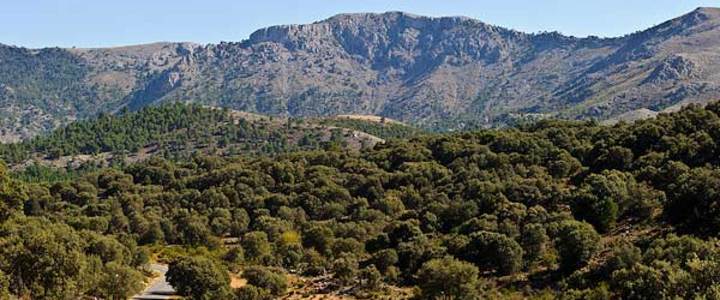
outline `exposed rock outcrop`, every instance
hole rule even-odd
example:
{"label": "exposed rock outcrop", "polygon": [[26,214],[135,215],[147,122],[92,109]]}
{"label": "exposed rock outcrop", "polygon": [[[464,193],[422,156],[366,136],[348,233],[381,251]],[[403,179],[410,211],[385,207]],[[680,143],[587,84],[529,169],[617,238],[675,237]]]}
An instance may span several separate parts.
{"label": "exposed rock outcrop", "polygon": [[[344,114],[364,114],[381,115],[423,126],[448,129],[470,124],[492,126],[504,123],[513,116],[536,115],[545,117],[610,119],[628,112],[649,110],[658,111],[686,103],[702,103],[720,98],[720,9],[700,8],[688,14],[643,31],[617,38],[575,38],[556,33],[529,34],[494,26],[470,18],[458,17],[431,18],[396,12],[377,14],[344,14],[311,24],[274,26],[256,31],[245,42],[202,45],[187,43],[165,43],[105,49],[34,49],[0,46],[0,60],[7,63],[0,64],[0,102],[15,110],[0,109],[0,114],[6,116],[1,128],[10,129],[25,125],[32,133],[72,119],[88,117],[100,112],[114,112],[123,107],[137,108],[162,101],[189,101],[272,115],[312,116]],[[29,126],[19,123],[23,111],[31,107],[39,110],[53,121]]]}

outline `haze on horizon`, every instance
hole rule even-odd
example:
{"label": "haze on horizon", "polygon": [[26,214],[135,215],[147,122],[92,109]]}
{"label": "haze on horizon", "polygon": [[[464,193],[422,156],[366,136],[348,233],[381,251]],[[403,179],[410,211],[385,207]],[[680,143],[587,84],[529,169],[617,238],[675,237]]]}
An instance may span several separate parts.
{"label": "haze on horizon", "polygon": [[565,0],[508,0],[503,2],[462,0],[447,2],[423,0],[382,1],[378,0],[356,1],[288,0],[247,2],[226,0],[180,1],[159,0],[155,1],[130,0],[119,2],[80,0],[47,0],[23,1],[11,0],[0,12],[0,43],[34,48],[47,47],[105,47],[165,41],[184,41],[200,43],[216,43],[222,41],[239,41],[245,39],[255,30],[272,25],[311,23],[342,13],[400,11],[427,16],[467,16],[490,24],[526,32],[557,31],[567,35],[611,37],[623,35],[648,28],[702,6],[718,6],[720,1],[696,0],[647,0],[627,1],[615,0],[596,2]]}

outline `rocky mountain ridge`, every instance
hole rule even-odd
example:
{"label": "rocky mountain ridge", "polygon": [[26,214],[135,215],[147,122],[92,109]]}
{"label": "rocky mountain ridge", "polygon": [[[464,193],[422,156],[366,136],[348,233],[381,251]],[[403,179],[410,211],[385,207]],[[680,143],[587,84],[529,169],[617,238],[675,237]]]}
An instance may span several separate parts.
{"label": "rocky mountain ridge", "polygon": [[465,17],[423,17],[400,12],[377,14],[342,14],[312,24],[274,26],[258,30],[243,42],[198,45],[190,43],[165,43],[105,49],[27,49],[0,45],[0,61],[7,62],[0,65],[0,114],[3,118],[0,135],[7,139],[26,137],[77,119],[126,108],[135,109],[152,104],[175,101],[192,102],[266,114],[286,116],[322,116],[344,114],[381,115],[429,128],[456,129],[472,124],[476,126],[495,126],[514,122],[519,118],[594,118],[604,120],[651,115],[690,103],[704,103],[720,97],[720,8],[700,8],[692,12],[649,29],[617,38],[569,37],[555,32],[530,34],[490,25]]}

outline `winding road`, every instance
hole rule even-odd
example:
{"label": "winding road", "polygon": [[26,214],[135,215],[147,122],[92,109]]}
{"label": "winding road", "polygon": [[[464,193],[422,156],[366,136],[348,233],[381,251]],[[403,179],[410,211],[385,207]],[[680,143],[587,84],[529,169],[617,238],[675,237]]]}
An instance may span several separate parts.
{"label": "winding road", "polygon": [[166,278],[166,274],[168,270],[168,266],[163,264],[151,264],[150,269],[154,272],[161,274],[156,278],[148,285],[144,291],[132,297],[132,299],[143,300],[154,300],[177,299],[181,299],[176,294],[174,290],[171,285],[167,282]]}

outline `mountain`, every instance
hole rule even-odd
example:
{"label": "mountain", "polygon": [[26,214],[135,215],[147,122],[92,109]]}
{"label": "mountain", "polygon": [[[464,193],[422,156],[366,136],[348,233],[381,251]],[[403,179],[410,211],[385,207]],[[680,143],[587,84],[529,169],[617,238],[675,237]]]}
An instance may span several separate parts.
{"label": "mountain", "polygon": [[343,14],[312,24],[275,26],[259,30],[243,42],[200,45],[189,43],[167,43],[103,49],[29,49],[0,46],[0,95],[1,136],[6,140],[18,139],[102,112],[116,112],[123,108],[137,109],[152,104],[175,101],[192,102],[278,116],[323,116],[343,114],[380,115],[428,128],[453,129],[469,125],[490,126],[505,124],[520,118],[594,118],[604,120],[632,119],[646,117],[690,103],[705,103],[720,97],[720,8],[700,8],[692,12],[649,29],[617,38],[579,38],[550,33],[529,34],[490,25],[465,17],[430,18],[399,12],[376,14]]}
{"label": "mountain", "polygon": [[94,116],[102,112],[112,112],[124,105],[125,99],[154,74],[162,71],[177,63],[183,56],[185,47],[193,47],[188,44],[175,44],[160,43],[156,44],[108,49],[69,49],[49,48],[36,50],[0,45],[0,106],[0,137],[7,142],[32,136],[39,132],[55,128],[72,121]]}

